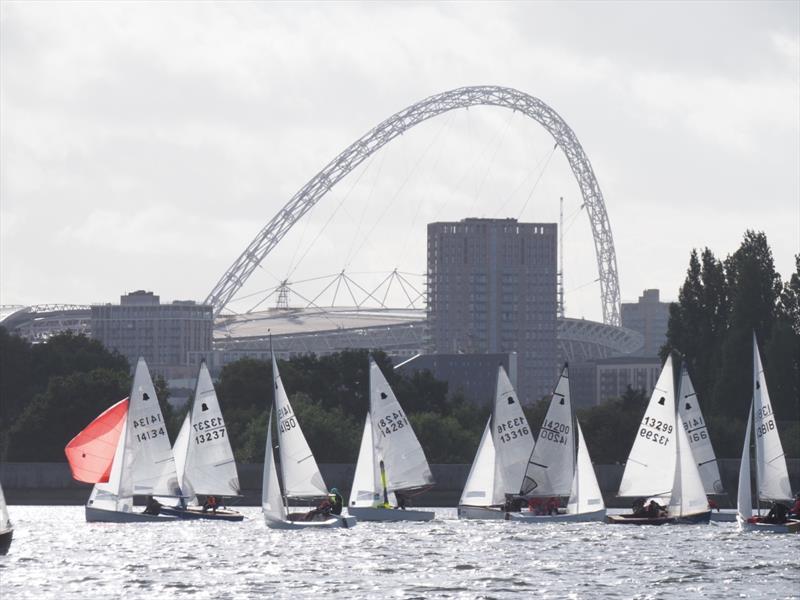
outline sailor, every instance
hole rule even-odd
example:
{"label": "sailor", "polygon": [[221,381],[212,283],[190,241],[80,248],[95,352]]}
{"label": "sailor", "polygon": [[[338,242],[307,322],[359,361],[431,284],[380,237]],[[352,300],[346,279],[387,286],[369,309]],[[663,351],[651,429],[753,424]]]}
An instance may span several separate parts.
{"label": "sailor", "polygon": [[708,505],[711,510],[716,510],[718,513],[720,510],[719,506],[715,500],[709,496],[707,496],[707,499]]}
{"label": "sailor", "polygon": [[790,510],[790,517],[796,519],[800,519],[800,491],[795,496],[795,501]]}
{"label": "sailor", "polygon": [[212,495],[207,497],[205,502],[203,506],[203,512],[205,513],[208,509],[212,509],[213,513],[216,514],[217,510],[217,500],[215,496]]}
{"label": "sailor", "polygon": [[160,514],[161,505],[153,496],[149,496],[148,500],[144,513],[145,514],[156,516]]}
{"label": "sailor", "polygon": [[341,515],[342,510],[343,506],[343,499],[337,488],[333,487],[330,491],[329,498],[331,507],[330,512],[337,515]]}
{"label": "sailor", "polygon": [[763,522],[774,524],[781,524],[786,522],[789,511],[789,509],[785,504],[778,502],[774,502],[769,512],[763,520]]}
{"label": "sailor", "polygon": [[559,506],[559,499],[556,497],[550,497],[547,502],[547,515],[557,515]]}

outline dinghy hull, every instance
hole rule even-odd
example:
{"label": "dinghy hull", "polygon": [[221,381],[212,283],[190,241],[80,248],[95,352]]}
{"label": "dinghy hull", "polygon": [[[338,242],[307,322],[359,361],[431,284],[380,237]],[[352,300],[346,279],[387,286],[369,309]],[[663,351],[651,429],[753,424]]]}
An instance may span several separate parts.
{"label": "dinghy hull", "polygon": [[0,532],[0,555],[6,555],[10,547],[12,541],[13,535],[13,529],[10,529]]}
{"label": "dinghy hull", "polygon": [[392,509],[367,507],[349,507],[348,512],[351,516],[355,517],[360,521],[392,522],[409,521],[415,521],[420,522],[433,520],[436,514],[432,511]]}
{"label": "dinghy hull", "polygon": [[314,529],[352,528],[356,525],[357,519],[352,516],[331,515],[328,519],[320,521],[280,520],[265,517],[266,524],[268,528],[273,529],[289,530]]}
{"label": "dinghy hull", "polygon": [[761,522],[756,520],[745,520],[738,516],[737,520],[741,531],[756,531],[774,533],[800,533],[800,520],[790,520],[785,523],[779,524]]}
{"label": "dinghy hull", "polygon": [[136,512],[129,512],[113,511],[86,506],[85,509],[86,522],[126,523],[153,522],[175,522],[179,520],[177,517],[168,515],[153,515]]}
{"label": "dinghy hull", "polygon": [[528,511],[518,512],[506,513],[506,520],[524,523],[547,523],[570,522],[603,522],[606,517],[606,509],[602,509],[597,511],[573,514],[539,515],[532,514]]}
{"label": "dinghy hull", "polygon": [[189,506],[185,508],[161,506],[160,514],[174,516],[186,520],[194,520],[201,519],[206,520],[227,521],[236,522],[244,520],[244,515],[238,512],[228,509],[219,509],[215,512],[211,510],[203,511],[202,507],[196,506]]}
{"label": "dinghy hull", "polygon": [[458,505],[458,517],[461,519],[486,520],[503,520],[507,517],[505,511],[498,507],[463,505]]}
{"label": "dinghy hull", "polygon": [[609,515],[606,518],[606,522],[610,524],[645,525],[685,524],[708,524],[710,520],[711,511],[709,511],[676,517],[671,516],[655,517],[638,516],[631,514]]}

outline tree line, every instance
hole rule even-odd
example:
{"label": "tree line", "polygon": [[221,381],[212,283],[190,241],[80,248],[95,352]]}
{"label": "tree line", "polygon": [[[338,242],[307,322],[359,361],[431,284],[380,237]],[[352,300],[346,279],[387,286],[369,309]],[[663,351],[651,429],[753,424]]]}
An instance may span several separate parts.
{"label": "tree line", "polygon": [[[690,370],[718,457],[738,458],[751,394],[751,330],[755,329],[762,347],[769,389],[787,457],[800,457],[800,256],[796,257],[797,270],[784,285],[776,271],[764,234],[747,232],[740,248],[722,262],[709,250],[692,252],[678,302],[671,306],[666,351],[679,349]],[[481,405],[473,404],[425,371],[406,376],[394,372],[389,357],[381,351],[352,350],[324,356],[306,355],[279,362],[281,377],[301,426],[319,463],[352,463],[356,460],[368,404],[369,353],[378,364],[402,404],[431,463],[471,463],[490,412],[491,398]],[[131,369],[125,357],[104,348],[98,341],[67,332],[34,346],[0,327],[0,458],[6,461],[64,461],[64,445],[102,411],[129,394]],[[246,358],[224,366],[215,384],[234,451],[239,462],[263,461],[268,409],[272,402],[271,362]],[[597,464],[626,461],[648,399],[641,390],[629,389],[618,399],[577,411],[592,458]],[[172,411],[163,379],[156,378],[156,388],[173,441],[187,409]],[[530,426],[537,431],[548,408],[547,399],[524,407]]]}

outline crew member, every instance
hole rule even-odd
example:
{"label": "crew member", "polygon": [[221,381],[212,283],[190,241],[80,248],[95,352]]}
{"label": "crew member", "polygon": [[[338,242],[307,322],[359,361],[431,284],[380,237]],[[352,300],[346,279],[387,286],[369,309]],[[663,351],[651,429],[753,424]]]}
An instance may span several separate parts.
{"label": "crew member", "polygon": [[329,496],[330,506],[330,513],[337,515],[341,515],[343,506],[343,499],[337,488],[333,487],[335,488],[331,488]]}

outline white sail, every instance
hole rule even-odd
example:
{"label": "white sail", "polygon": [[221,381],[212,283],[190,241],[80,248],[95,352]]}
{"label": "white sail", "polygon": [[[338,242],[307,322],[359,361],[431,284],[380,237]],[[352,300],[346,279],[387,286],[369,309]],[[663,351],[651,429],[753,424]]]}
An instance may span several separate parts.
{"label": "white sail", "polygon": [[284,492],[287,497],[307,498],[327,496],[327,489],[317,464],[290,404],[279,374],[276,361],[274,355],[272,360],[277,428],[281,467],[283,478]]}
{"label": "white sail", "polygon": [[10,520],[6,502],[1,485],[0,488],[0,531],[5,531],[11,528],[11,522]]}
{"label": "white sail", "polygon": [[239,483],[236,465],[227,430],[210,374],[204,362],[201,362],[193,403],[190,412],[190,422],[189,437],[181,488],[184,494],[190,496],[195,494],[227,496],[235,496],[239,494]]}
{"label": "white sail", "polygon": [[121,490],[119,495],[126,496],[135,494],[148,495],[180,495],[174,459],[165,423],[149,371],[143,358],[139,358],[134,375],[128,410],[125,449]]}
{"label": "white sail", "polygon": [[772,409],[763,368],[755,334],[753,333],[754,388],[753,392],[754,412],[754,423],[756,454],[758,499],[766,501],[790,500],[792,496],[785,457],[777,428],[776,420]]}
{"label": "white sail", "polygon": [[375,483],[375,471],[373,457],[373,436],[371,419],[369,411],[366,416],[358,458],[356,466],[353,484],[351,490],[349,506],[356,507],[371,507],[376,505],[381,501]]}
{"label": "white sail", "polygon": [[666,361],[652,394],[627,461],[618,493],[619,496],[654,496],[670,494],[673,484],[676,462],[676,434],[675,401],[672,361],[671,355]]}
{"label": "white sail", "polygon": [[264,468],[262,480],[262,511],[266,520],[275,521],[283,521],[286,517],[286,510],[284,506],[275,463],[272,442],[272,412],[270,412],[267,429],[268,431],[265,449]]}
{"label": "white sail", "polygon": [[527,496],[570,496],[573,481],[575,458],[575,448],[568,371],[565,366],[555,388],[548,410],[540,429],[526,468],[520,492]]}
{"label": "white sail", "polygon": [[130,473],[125,472],[123,481],[123,465],[125,461],[125,457],[128,423],[128,418],[126,413],[117,443],[108,481],[95,484],[90,495],[87,505],[100,509],[119,512],[131,512],[133,505],[133,499],[132,494],[124,495],[120,494],[123,488],[130,489]]}
{"label": "white sail", "polygon": [[683,425],[702,480],[706,494],[719,494],[724,493],[716,457],[711,442],[705,421],[692,383],[685,365],[682,365],[680,391],[678,397],[678,411],[683,421]]}
{"label": "white sail", "polygon": [[602,510],[605,506],[603,498],[583,435],[579,423],[575,420],[578,442],[577,457],[570,497],[567,506],[567,514],[580,514]]}
{"label": "white sail", "polygon": [[745,521],[751,517],[753,513],[752,509],[753,507],[751,485],[751,474],[750,463],[751,455],[750,450],[753,407],[751,402],[745,435],[740,465],[737,498],[737,512],[740,518]]}
{"label": "white sail", "polygon": [[370,412],[372,421],[374,456],[374,464],[379,466],[383,462],[386,475],[386,488],[391,492],[423,487],[433,484],[433,478],[423,450],[413,430],[409,421],[377,364],[370,359]]}
{"label": "white sail", "polygon": [[534,442],[530,427],[520,405],[519,399],[504,369],[499,366],[494,409],[492,417],[492,440],[496,453],[495,464],[493,504],[504,503],[505,494],[510,493],[517,494],[520,489],[527,465],[534,446]]}
{"label": "white sail", "polygon": [[504,502],[502,498],[497,501],[494,497],[495,452],[491,432],[491,417],[487,422],[480,441],[479,446],[459,502],[460,505],[488,506]]}
{"label": "white sail", "polygon": [[676,517],[695,514],[709,510],[708,503],[702,480],[691,449],[687,433],[683,425],[682,417],[678,413],[676,425],[676,465],[668,512],[672,516]]}
{"label": "white sail", "polygon": [[193,504],[197,502],[194,491],[189,482],[185,477],[185,470],[186,460],[189,448],[191,423],[191,406],[184,419],[180,430],[173,446],[173,454],[175,462],[178,479],[178,483],[183,495],[187,498],[189,503]]}

